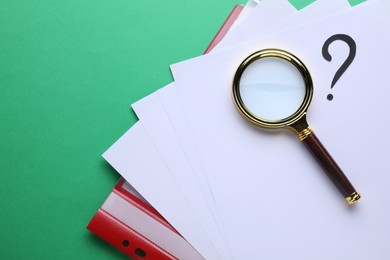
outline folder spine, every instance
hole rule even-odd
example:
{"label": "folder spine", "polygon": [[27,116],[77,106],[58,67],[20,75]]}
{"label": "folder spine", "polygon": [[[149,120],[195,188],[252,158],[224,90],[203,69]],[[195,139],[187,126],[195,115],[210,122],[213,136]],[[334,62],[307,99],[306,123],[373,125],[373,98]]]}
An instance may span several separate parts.
{"label": "folder spine", "polygon": [[141,259],[148,260],[159,259],[163,260],[167,259],[178,259],[161,248],[128,226],[118,220],[107,212],[101,209],[99,209],[90,222],[87,228],[98,236],[106,241],[113,246],[134,259]]}

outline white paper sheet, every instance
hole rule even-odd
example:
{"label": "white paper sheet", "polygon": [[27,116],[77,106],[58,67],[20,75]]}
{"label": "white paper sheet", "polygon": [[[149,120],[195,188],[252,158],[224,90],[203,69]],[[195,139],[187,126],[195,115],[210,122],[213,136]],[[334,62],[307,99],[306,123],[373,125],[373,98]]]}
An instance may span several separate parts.
{"label": "white paper sheet", "polygon": [[[186,159],[186,155],[181,152],[175,154],[172,147],[175,147],[175,143],[172,139],[174,132],[167,132],[161,133],[161,130],[166,129],[163,124],[159,123],[163,117],[160,115],[156,115],[155,113],[164,113],[164,108],[161,103],[157,103],[158,99],[157,95],[152,94],[139,101],[132,105],[134,110],[145,118],[143,121],[144,129],[154,129],[154,127],[157,123],[159,131],[146,131],[150,138],[154,143],[157,151],[161,156],[168,168],[181,190],[190,190],[191,197],[185,196],[185,198],[189,204],[196,209],[194,214],[201,220],[201,223],[208,236],[212,238],[212,242],[215,246],[223,259],[230,259],[231,254],[229,250],[226,246],[226,243],[222,237],[220,228],[214,215],[216,211],[215,208],[211,209],[198,186],[198,180],[194,181],[194,176],[189,168],[190,167],[197,167],[197,165],[189,165]],[[256,1],[249,1],[247,5],[241,13],[239,17],[241,20],[250,13],[250,12],[256,5]],[[149,111],[154,109],[155,118],[148,116]],[[164,138],[160,137],[164,134]],[[179,148],[181,144],[177,144]],[[167,143],[170,145],[163,145]],[[209,192],[206,196],[210,194]]]}
{"label": "white paper sheet", "polygon": [[186,200],[181,191],[172,177],[164,161],[161,160],[161,155],[158,153],[146,132],[140,123],[137,123],[129,130],[103,154],[103,157],[138,191],[142,193],[142,196],[158,210],[170,223],[174,223],[174,226],[199,253],[207,259],[223,259],[219,254],[195,214],[193,210]]}
{"label": "white paper sheet", "polygon": [[[216,208],[213,196],[210,191],[209,184],[203,168],[203,164],[199,156],[193,141],[191,130],[188,126],[187,120],[181,108],[181,103],[175,90],[172,84],[158,91],[159,97],[165,108],[165,115],[161,106],[155,105],[154,109],[149,110],[147,115],[141,107],[147,107],[147,102],[151,102],[150,106],[152,107],[156,101],[156,97],[157,93],[152,94],[149,100],[146,99],[136,103],[133,107],[142,122],[149,122],[152,127],[144,127],[150,131],[150,134],[156,136],[155,144],[163,149],[165,148],[156,144],[158,141],[158,135],[161,139],[165,139],[162,134],[159,127],[153,127],[153,120],[159,122],[158,125],[166,127],[171,123],[173,124],[168,132],[173,132],[177,134],[178,140],[169,139],[169,148],[171,153],[175,154],[179,157],[184,153],[186,157],[201,191],[206,200],[214,218],[219,219],[218,212],[216,212]],[[309,17],[313,19],[317,16],[327,14],[335,10],[345,8],[346,4],[336,4],[331,8],[325,8],[323,1],[319,1],[307,7],[309,11],[305,12],[302,9],[302,17]],[[202,202],[199,198],[199,193],[192,189],[185,188],[183,189],[187,194],[188,200],[198,202],[191,205],[197,209]],[[179,171],[184,176],[184,180],[189,179],[193,179],[190,172]],[[178,181],[179,187],[188,187],[187,183]],[[175,162],[171,159],[171,167],[176,167]],[[322,12],[314,7],[323,8]],[[288,26],[296,26],[297,24],[292,23]],[[211,224],[206,222],[205,227]],[[179,172],[173,175],[179,176]],[[219,229],[224,228],[218,225]],[[211,231],[213,229],[207,229]]]}
{"label": "white paper sheet", "polygon": [[[140,121],[145,131],[167,167],[177,186],[182,193],[184,198],[193,210],[194,214],[210,239],[212,243],[223,259],[231,259],[231,254],[224,239],[217,221],[213,214],[213,210],[207,202],[199,186],[198,182],[191,170],[195,166],[188,163],[187,156],[180,148],[175,146],[175,144],[180,145],[177,141],[178,139],[169,122],[164,121],[166,114],[164,106],[160,102],[155,104],[153,111],[144,116]],[[160,199],[163,200],[162,196],[160,194]],[[178,210],[173,207],[174,211]]]}
{"label": "white paper sheet", "polygon": [[[147,199],[150,200],[155,207],[160,210],[159,207],[164,207],[163,203],[157,203],[158,206],[155,205],[155,201],[156,199],[153,195],[149,195],[152,197]],[[118,165],[130,163],[125,161],[127,160],[121,160],[114,162]],[[149,109],[153,109],[153,107],[145,106],[139,109],[145,109],[143,113],[145,112],[146,114]],[[203,228],[203,235],[207,237],[209,237],[209,230],[205,231]],[[135,181],[140,184],[138,188],[145,185],[145,182],[143,182],[139,180]],[[133,177],[129,171],[127,171],[126,175],[131,176],[129,180],[133,183],[131,180]],[[138,138],[138,135],[140,134],[134,134],[134,137],[132,138]],[[166,171],[163,171],[161,174],[163,177],[166,173]],[[196,242],[198,243],[194,243],[194,245],[198,245],[198,246],[203,243]],[[173,220],[170,220],[172,224],[174,221],[178,221],[173,218]],[[190,219],[188,225],[193,225],[191,221]],[[198,236],[194,236],[197,237],[199,238],[197,239],[201,239],[202,235]],[[184,234],[181,230],[182,228],[180,224],[177,226],[180,226],[180,231]],[[169,186],[169,183],[173,183],[171,182],[164,183]],[[176,195],[180,197],[178,194],[178,192],[174,192]],[[195,209],[198,205],[195,202]],[[142,130],[138,130],[141,128],[137,127],[139,129],[136,131],[144,131]],[[150,175],[145,175],[147,176],[149,176],[145,178],[150,178]],[[193,211],[194,207],[191,206],[191,211],[192,209]],[[204,223],[201,223],[201,226],[204,226]],[[125,145],[121,148],[125,149]],[[177,180],[175,179],[172,181],[176,182]],[[197,218],[194,220],[198,221],[199,219]],[[194,241],[194,237],[192,240],[188,239],[191,241]],[[109,161],[110,160],[112,159],[107,157]],[[192,168],[194,164],[192,161],[192,166]],[[211,243],[216,243],[213,241],[211,241]],[[185,197],[183,194],[180,196]],[[186,229],[186,227],[182,227],[184,228],[185,231]],[[166,166],[167,166],[166,162],[164,162]],[[117,167],[119,168],[123,167],[121,166]],[[184,232],[186,233],[190,233],[192,232]],[[168,215],[171,214],[173,213],[168,213]],[[173,225],[176,227],[176,224]],[[170,174],[173,172],[169,172]],[[149,148],[151,149],[150,145]],[[198,166],[196,163],[195,165]],[[178,191],[182,192],[181,190]],[[144,194],[144,192],[141,193]],[[180,208],[180,206],[177,207]],[[164,214],[163,214],[164,216],[166,215]],[[191,162],[189,162],[190,163],[191,165]],[[122,173],[121,170],[120,172]],[[151,96],[153,96],[152,94]],[[119,149],[121,149],[120,147]],[[146,152],[145,154],[147,154]],[[116,156],[115,154],[114,156]],[[133,158],[132,156],[131,158]],[[135,158],[137,158],[136,156]],[[127,167],[126,165],[125,167]],[[187,230],[188,231],[188,227]],[[213,248],[212,250],[214,250]],[[164,146],[163,147],[164,149]],[[152,157],[153,159],[153,156]],[[139,170],[138,171],[139,173]]]}
{"label": "white paper sheet", "polygon": [[[222,238],[223,232],[218,224],[218,218],[214,204],[208,186],[207,179],[205,181],[202,167],[200,163],[189,163],[185,164],[185,160],[188,155],[191,159],[196,156],[193,149],[184,154],[181,148],[184,146],[171,138],[167,138],[170,132],[166,131],[167,135],[163,138],[159,138],[163,124],[157,124],[161,127],[155,127],[156,123],[161,121],[166,114],[162,111],[162,107],[157,104],[151,104],[150,107],[154,107],[154,114],[149,117],[150,109],[146,103],[146,99],[133,105],[134,110],[138,113],[144,114],[140,119],[148,133],[168,167],[179,187],[186,192],[185,196],[189,204],[195,209],[195,213],[201,221],[202,225],[212,240],[217,249],[224,259],[229,259],[231,254],[226,246]],[[191,171],[192,168],[197,173],[202,172],[202,176],[196,175],[196,182],[190,182],[194,179],[194,175]],[[180,149],[178,153],[174,151],[175,144]],[[173,158],[181,157],[180,164]],[[147,100],[156,100],[152,94]],[[164,99],[164,91],[162,91],[161,98]],[[203,184],[201,190],[197,184]],[[284,1],[284,5],[291,5]],[[165,145],[168,140],[169,146]],[[167,108],[171,108],[168,103]],[[201,199],[204,197],[209,200]],[[169,147],[169,151],[165,150]],[[210,216],[208,212],[212,212]]]}
{"label": "white paper sheet", "polygon": [[[155,208],[159,210],[191,244],[208,259],[216,257],[223,259],[231,259],[231,254],[225,242],[221,236],[221,232],[207,204],[197,188],[196,181],[193,181],[194,176],[188,168],[190,167],[183,153],[172,153],[169,148],[169,136],[174,136],[173,132],[156,133],[145,130],[144,125],[150,128],[157,124],[159,120],[144,120],[143,125],[139,122],[112,146],[104,155],[106,160],[141,192]],[[157,95],[150,95],[133,105],[136,111],[148,118],[147,114],[152,108],[163,113],[164,109],[160,103]],[[192,191],[189,199],[181,193],[184,188]],[[245,15],[249,15],[249,10],[253,8],[253,4],[246,9]],[[147,183],[152,178],[161,181]],[[159,138],[162,134],[166,135],[163,139]],[[182,186],[177,185],[178,180]],[[135,148],[134,143],[139,144]],[[136,149],[141,150],[138,154]],[[191,173],[186,175],[180,173]],[[160,147],[156,149],[158,143]],[[136,161],[135,165],[132,160]],[[161,168],[163,164],[165,168]]]}
{"label": "white paper sheet", "polygon": [[[193,147],[192,143],[192,139],[190,139],[191,135],[179,138],[182,143],[176,144],[182,147],[186,147],[186,154],[188,157],[194,159],[190,163],[191,168],[195,170],[198,183],[201,183],[202,190],[204,195],[208,198],[209,202],[211,197],[212,200],[212,196],[209,192],[207,195],[208,187],[208,183],[204,176],[203,171],[202,165],[199,160],[196,154],[196,150],[192,149],[187,149],[189,146],[189,148]],[[177,110],[174,105],[170,99],[170,95],[168,93],[168,87],[166,91],[162,90],[162,99],[168,99],[169,101],[164,103],[170,112],[170,116],[173,116],[175,113],[180,115],[181,109]],[[134,107],[138,115],[142,120],[144,114],[150,111],[149,105],[151,108],[154,104],[146,105],[147,102],[141,102],[137,103]],[[189,201],[194,201],[198,203],[190,203],[191,207],[199,209],[202,201],[199,198],[199,193],[195,190],[191,188],[191,194],[186,196]],[[160,128],[153,127],[154,118],[149,116],[149,118],[152,120],[146,121],[146,127],[151,125],[149,135],[155,136],[154,141],[155,139],[155,146],[158,139],[160,133]],[[180,124],[176,126],[175,132],[182,135],[188,133],[188,127],[185,126],[185,124]],[[210,227],[205,229],[213,236],[218,236],[218,233],[213,232],[214,230],[210,225],[210,223],[203,216],[203,226]],[[184,181],[180,182],[180,176],[178,173],[183,171],[175,170],[174,176],[177,182],[179,178],[178,186],[181,187],[188,187],[189,183]],[[154,108],[155,113],[157,112],[158,115],[155,114],[155,118],[159,118],[159,122],[161,122],[162,115],[160,106],[156,105]],[[172,160],[168,167],[176,167],[176,169],[183,169],[174,164],[176,163]],[[154,95],[149,95],[151,96],[144,99],[146,99],[157,101]],[[170,151],[174,147],[175,143],[170,141]],[[186,175],[187,177],[191,179],[191,175]],[[213,202],[208,206],[213,207]],[[173,153],[175,154],[180,156],[180,153]],[[325,10],[322,14],[327,14]],[[218,217],[214,211],[214,216]],[[315,3],[309,7],[315,6]],[[163,148],[167,148],[163,146],[158,146]],[[221,245],[217,246],[217,247],[221,248]],[[290,24],[291,27],[295,24]],[[188,191],[188,189],[186,188],[184,190]],[[200,172],[203,175],[199,175]],[[182,179],[186,181],[186,178]],[[186,129],[184,131],[181,129]],[[164,154],[169,154],[165,152]],[[202,215],[207,215],[206,213]],[[218,241],[217,239],[213,241]],[[167,160],[164,161],[167,163]],[[270,13],[270,11],[267,12]],[[160,153],[161,155],[161,150]],[[206,189],[206,194],[205,192]]]}
{"label": "white paper sheet", "polygon": [[[172,130],[176,132],[180,136],[179,141],[181,142],[176,144],[176,147],[185,149],[183,150],[189,160],[195,172],[195,176],[200,184],[203,193],[209,201],[211,201],[209,206],[213,209],[216,209],[212,199],[212,195],[209,190],[207,182],[205,178],[199,157],[192,143],[191,133],[189,132],[185,118],[181,118],[183,115],[180,108],[180,101],[174,102],[177,95],[176,93],[170,93],[173,86],[166,86],[162,91],[163,95],[160,99],[169,100],[163,103],[167,110],[166,120],[168,124],[169,119],[168,115],[172,117],[179,117],[180,121]],[[257,7],[256,10],[256,16],[252,15],[248,15],[252,23],[254,22],[254,18],[256,18],[256,23],[262,24],[262,26],[255,29],[252,25],[252,32],[246,30],[247,34],[267,29],[267,26],[279,22],[285,18],[285,16],[289,16],[295,9],[286,1],[262,1],[260,6],[263,6],[259,12]],[[156,97],[158,93],[154,93],[132,105],[134,110],[142,122],[144,116],[151,110],[150,107],[154,107],[156,102],[158,102]],[[278,10],[278,15],[270,19],[267,18],[270,13],[274,13],[274,10]],[[160,109],[156,106],[154,110],[155,113],[159,113]],[[171,149],[175,148],[175,143],[171,143]],[[233,45],[234,38],[228,42]],[[264,17],[263,13],[267,13],[268,15]],[[183,152],[179,150],[179,154]],[[160,115],[160,120],[163,115]],[[175,123],[179,121],[174,120]],[[335,6],[341,6],[340,4]]]}
{"label": "white paper sheet", "polygon": [[[389,57],[385,50],[390,41],[382,29],[390,26],[388,15],[390,5],[383,0],[344,14],[279,35],[274,35],[223,53],[212,54],[196,61],[196,70],[179,75],[173,71],[183,101],[184,107],[204,163],[213,191],[231,243],[237,249],[235,257],[240,260],[255,256],[262,259],[365,259],[369,258],[384,259],[390,258],[387,246],[390,242],[388,230],[389,209],[381,205],[390,180],[386,175],[390,170],[386,162],[386,148],[390,143],[385,131],[390,124],[381,120],[389,109],[386,84],[390,79],[386,67],[379,65],[373,71],[373,64],[383,64]],[[265,133],[247,124],[239,115],[232,104],[230,90],[231,78],[241,60],[257,49],[271,46],[287,49],[301,58],[311,71],[315,86],[315,94],[309,112],[309,123],[364,197],[355,208],[347,208],[334,186],[327,180],[322,171],[292,134],[280,132],[276,134]],[[330,63],[323,59],[320,51],[325,39],[337,33],[346,33],[352,36],[358,44],[358,54],[351,66],[332,91],[336,97],[331,103],[326,99],[334,73],[340,65],[336,59]],[[330,52],[342,62],[348,50],[343,44],[334,43]],[[373,127],[369,124],[362,123],[362,118],[373,118],[369,122],[381,121],[384,127],[375,128],[375,134],[367,138]],[[344,249],[350,240],[359,240],[358,245],[351,250]],[[372,55],[375,49],[381,55]],[[367,109],[362,102],[371,107]],[[243,220],[237,225],[237,219]]]}

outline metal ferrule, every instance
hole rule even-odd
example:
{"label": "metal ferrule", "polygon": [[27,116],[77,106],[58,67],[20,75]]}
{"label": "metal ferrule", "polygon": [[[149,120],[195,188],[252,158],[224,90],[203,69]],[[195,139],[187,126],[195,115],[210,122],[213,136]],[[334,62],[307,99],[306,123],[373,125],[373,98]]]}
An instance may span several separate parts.
{"label": "metal ferrule", "polygon": [[308,137],[312,132],[313,131],[309,128],[305,128],[305,129],[298,133],[298,138],[299,136],[300,141],[302,141]]}
{"label": "metal ferrule", "polygon": [[361,195],[357,192],[353,192],[350,196],[346,198],[347,203],[350,205],[351,205],[357,202],[361,197]]}

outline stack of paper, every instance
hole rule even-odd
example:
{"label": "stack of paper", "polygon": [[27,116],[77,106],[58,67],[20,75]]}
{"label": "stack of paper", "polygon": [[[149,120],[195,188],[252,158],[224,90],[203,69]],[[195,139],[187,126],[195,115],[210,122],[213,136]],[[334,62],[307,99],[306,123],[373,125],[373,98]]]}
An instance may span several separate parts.
{"label": "stack of paper", "polygon": [[[319,0],[298,11],[287,0],[265,0],[258,2],[250,1],[239,18],[222,40],[206,55],[171,65],[174,82],[132,105],[140,120],[105,152],[103,156],[205,259],[390,259],[390,209],[387,205],[386,192],[390,184],[390,167],[387,162],[390,137],[387,132],[390,126],[387,114],[390,109],[388,82],[390,75],[387,63],[390,57],[387,47],[390,43],[390,2],[383,0],[371,0],[351,7],[345,0]],[[300,143],[296,136],[287,131],[271,132],[256,128],[245,121],[235,109],[231,96],[232,80],[239,64],[251,53],[265,48],[276,48],[286,50],[298,56],[309,69],[314,83],[314,96],[308,112],[308,122],[363,197],[356,205],[348,206],[321,168]],[[328,38],[339,34],[348,35],[356,44],[356,55],[352,63],[332,88],[331,83],[336,73],[351,52],[349,46],[341,40],[334,41],[328,48],[332,58],[330,62],[323,57],[322,49]],[[330,101],[327,97],[330,92],[335,97]]]}

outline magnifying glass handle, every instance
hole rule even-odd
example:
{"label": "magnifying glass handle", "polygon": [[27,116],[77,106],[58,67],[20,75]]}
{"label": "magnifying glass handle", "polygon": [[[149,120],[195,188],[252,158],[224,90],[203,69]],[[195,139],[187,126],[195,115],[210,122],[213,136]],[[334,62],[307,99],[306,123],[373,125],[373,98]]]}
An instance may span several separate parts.
{"label": "magnifying glass handle", "polygon": [[313,155],[322,167],[329,177],[346,199],[347,203],[351,205],[355,203],[361,196],[355,189],[343,172],[323,145],[314,133],[315,132],[310,132],[302,141],[308,149]]}

